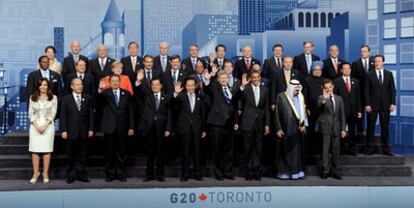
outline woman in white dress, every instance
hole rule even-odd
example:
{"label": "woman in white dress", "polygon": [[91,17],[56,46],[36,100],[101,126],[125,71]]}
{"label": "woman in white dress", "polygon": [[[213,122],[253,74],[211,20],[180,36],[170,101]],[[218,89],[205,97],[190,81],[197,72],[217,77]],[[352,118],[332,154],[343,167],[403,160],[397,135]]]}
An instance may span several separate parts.
{"label": "woman in white dress", "polygon": [[[49,67],[52,71],[56,72],[60,75],[61,75],[62,67],[61,63],[55,58],[56,51],[55,47],[51,46],[47,46],[44,51],[46,56],[49,58]],[[37,65],[37,69],[41,68],[39,67],[41,66]]]}
{"label": "woman in white dress", "polygon": [[32,154],[33,175],[29,183],[35,183],[40,176],[39,165],[41,154],[43,157],[43,173],[42,175],[44,184],[49,182],[49,175],[48,175],[51,156],[51,152],[53,152],[54,141],[55,135],[54,120],[56,113],[58,104],[57,97],[52,93],[49,81],[45,78],[40,79],[35,92],[31,95],[29,103],[29,117],[31,123],[29,133],[29,150]]}

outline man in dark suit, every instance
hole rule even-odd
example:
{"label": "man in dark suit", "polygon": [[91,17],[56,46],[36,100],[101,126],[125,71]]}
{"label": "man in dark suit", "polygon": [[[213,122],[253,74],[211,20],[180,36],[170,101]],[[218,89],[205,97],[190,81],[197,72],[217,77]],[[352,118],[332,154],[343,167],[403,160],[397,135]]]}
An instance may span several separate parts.
{"label": "man in dark suit", "polygon": [[40,79],[42,78],[46,78],[49,80],[51,89],[54,95],[56,95],[58,99],[58,101],[60,101],[62,96],[62,87],[61,78],[59,74],[49,69],[49,58],[46,56],[42,56],[40,57],[39,57],[38,61],[40,68],[32,72],[28,75],[27,84],[27,88],[26,93],[27,101],[29,101],[30,97],[34,92],[35,91]]}
{"label": "man in dark suit", "polygon": [[341,153],[345,153],[356,156],[356,142],[355,131],[356,123],[357,119],[361,117],[361,112],[362,112],[360,99],[360,88],[358,80],[354,78],[351,78],[351,65],[346,62],[342,62],[340,68],[342,76],[334,80],[334,93],[342,98],[344,102],[346,121],[347,125],[348,133],[346,140],[341,140]]}
{"label": "man in dark suit", "polygon": [[253,67],[253,65],[257,64],[261,65],[260,61],[252,57],[252,48],[249,46],[245,46],[243,49],[243,57],[240,57],[235,63],[235,74],[234,74],[238,79],[242,79],[241,78],[244,73],[250,74],[251,70]]}
{"label": "man in dark suit", "polygon": [[294,64],[293,68],[294,68],[299,71],[304,78],[312,75],[311,72],[311,66],[314,61],[319,61],[320,59],[319,57],[313,54],[312,53],[312,52],[314,48],[313,42],[308,40],[309,41],[304,41],[303,45],[304,53],[301,54],[294,57]]}
{"label": "man in dark suit", "polygon": [[381,55],[376,55],[374,58],[376,70],[370,72],[366,77],[364,99],[365,97],[365,110],[367,113],[368,123],[366,147],[366,154],[370,155],[374,153],[373,144],[374,146],[374,139],[375,125],[378,115],[380,120],[381,132],[381,142],[383,154],[393,156],[389,142],[389,133],[388,128],[390,116],[390,112],[394,112],[396,109],[396,90],[392,72],[385,70],[384,65],[385,58]]}
{"label": "man in dark suit", "polygon": [[98,57],[92,60],[90,60],[89,65],[89,69],[90,73],[94,76],[95,80],[95,84],[98,86],[100,82],[101,78],[102,78],[111,74],[111,66],[112,64],[115,60],[107,56],[107,48],[105,45],[101,44],[102,45],[99,45],[97,49]]}
{"label": "man in dark suit", "polygon": [[[321,133],[323,141],[322,158],[322,165],[321,178],[326,179],[331,173],[331,176],[339,180],[342,180],[342,177],[340,173],[339,163],[340,143],[340,138],[344,138],[346,135],[346,121],[345,114],[344,103],[341,97],[333,93],[334,87],[333,83],[330,79],[325,79],[323,87],[323,95],[320,96],[317,105],[320,109],[320,113],[315,126],[315,131]],[[329,153],[331,153],[331,157],[329,157]]]}
{"label": "man in dark suit", "polygon": [[137,129],[146,137],[148,153],[147,154],[147,167],[145,177],[142,181],[147,182],[156,179],[159,181],[165,181],[164,172],[164,151],[163,146],[165,138],[170,136],[172,128],[171,114],[170,97],[161,91],[163,85],[161,79],[158,77],[153,77],[150,82],[150,90],[142,86],[142,83],[144,79],[144,74],[143,70],[139,70],[137,77],[137,89],[141,96],[140,96],[143,101],[143,112]]}
{"label": "man in dark suit", "polygon": [[[77,179],[83,182],[89,182],[88,176],[86,170],[88,138],[92,137],[94,133],[93,131],[94,127],[94,108],[92,96],[83,93],[83,84],[82,80],[78,78],[71,79],[71,87],[73,92],[63,97],[61,104],[60,129],[62,133],[61,137],[66,140],[66,146],[67,166],[66,165],[67,183],[69,184],[73,183]],[[77,62],[83,62],[82,60]]]}
{"label": "man in dark suit", "polygon": [[137,72],[139,69],[143,69],[144,67],[143,58],[139,56],[138,57],[139,46],[137,42],[133,41],[128,44],[128,49],[129,55],[122,58],[121,57],[121,62],[123,65],[123,74],[128,75],[131,82],[132,87],[133,86],[136,80]]}
{"label": "man in dark suit", "polygon": [[246,174],[245,176],[246,180],[250,180],[254,179],[260,181],[261,179],[261,159],[263,136],[269,134],[270,128],[270,102],[268,89],[261,85],[261,77],[259,71],[253,71],[250,75],[250,81],[247,80],[247,74],[242,76],[241,95],[238,109],[240,113],[240,125],[236,125],[236,129],[240,129],[243,135],[244,151],[244,162],[246,169]]}
{"label": "man in dark suit", "polygon": [[[375,67],[373,59],[371,59],[370,54],[371,49],[368,45],[364,45],[360,47],[361,58],[357,60],[352,63],[352,68],[351,77],[358,79],[360,87],[360,95],[363,96],[365,88],[364,89],[366,78],[369,72],[375,70]],[[365,111],[362,112],[362,116],[359,120],[358,118],[357,133],[359,135],[363,135],[364,129],[364,123],[366,116],[365,117],[366,113]],[[360,99],[362,109],[365,105],[365,99]]]}
{"label": "man in dark suit", "polygon": [[155,57],[154,58],[154,71],[159,71],[157,72],[162,73],[164,72],[168,69],[171,68],[170,61],[170,56],[168,55],[169,45],[167,42],[161,42],[159,46],[160,55],[158,55]]}
{"label": "man in dark suit", "polygon": [[110,182],[117,178],[122,182],[126,182],[125,162],[127,158],[126,149],[127,137],[134,135],[134,118],[132,97],[128,91],[120,88],[120,76],[113,73],[110,77],[110,88],[106,89],[103,82],[101,82],[98,90],[99,101],[103,108],[103,112],[101,126],[101,131],[104,133],[106,161],[106,182]]}
{"label": "man in dark suit", "polygon": [[280,44],[275,44],[272,49],[273,53],[273,56],[265,60],[263,67],[263,77],[268,78],[266,79],[270,80],[275,77],[272,77],[276,72],[277,71],[282,69],[283,67],[283,46]]}
{"label": "man in dark suit", "polygon": [[337,45],[331,45],[329,48],[329,57],[324,60],[324,67],[322,71],[322,75],[325,79],[326,78],[333,80],[340,77],[341,75],[341,73],[339,67],[342,62],[346,62],[340,58],[339,57],[339,49]]}
{"label": "man in dark suit", "polygon": [[86,64],[86,69],[88,69],[88,58],[80,54],[80,45],[79,41],[75,40],[71,42],[71,53],[67,56],[64,59],[62,67],[62,72],[61,76],[62,76],[64,82],[66,83],[66,78],[68,74],[75,73],[76,71],[76,62],[80,60],[83,60]]}
{"label": "man in dark suit", "polygon": [[189,48],[189,52],[190,56],[182,60],[181,65],[182,66],[181,69],[186,72],[187,75],[191,75],[195,73],[195,69],[197,62],[198,61],[202,61],[205,65],[205,61],[199,57],[198,56],[199,50],[199,46],[195,44],[192,44]]}
{"label": "man in dark suit", "polygon": [[225,58],[226,50],[226,49],[225,45],[221,44],[219,44],[215,47],[216,57],[212,52],[209,57],[210,59],[208,65],[209,71],[211,71],[214,64],[216,65],[219,70],[225,69],[224,68],[224,63],[227,61],[232,61],[229,59]]}
{"label": "man in dark suit", "polygon": [[178,55],[174,55],[170,57],[170,60],[171,68],[167,69],[162,75],[163,89],[164,92],[171,97],[173,95],[174,91],[174,87],[177,82],[179,82],[183,83],[186,77],[187,77],[187,73],[181,69],[180,68],[180,56]]}
{"label": "man in dark suit", "polygon": [[67,95],[72,93],[71,81],[76,78],[78,78],[82,80],[83,84],[83,88],[82,93],[86,94],[92,97],[93,99],[96,94],[96,86],[94,77],[90,74],[85,72],[86,70],[86,63],[84,60],[80,59],[80,60],[76,62],[75,66],[76,68],[76,72],[68,74],[66,78],[65,84],[64,87],[64,94]]}
{"label": "man in dark suit", "polygon": [[205,106],[203,98],[195,93],[196,85],[196,80],[191,77],[186,78],[184,85],[185,89],[184,93],[181,84],[176,84],[173,102],[179,110],[177,119],[177,123],[175,132],[181,137],[181,181],[184,182],[188,180],[191,176],[189,169],[190,153],[192,150],[193,154],[193,164],[194,179],[199,181],[203,180],[200,165],[200,140],[206,137],[205,126]]}
{"label": "man in dark suit", "polygon": [[278,70],[274,72],[274,73],[270,79],[272,82],[270,83],[271,95],[270,97],[272,106],[272,111],[275,107],[276,100],[278,93],[286,91],[288,83],[289,83],[291,79],[297,79],[298,81],[302,81],[300,75],[300,73],[296,70],[292,68],[293,64],[293,58],[290,56],[285,56],[283,59],[283,66],[282,70]]}
{"label": "man in dark suit", "polygon": [[225,71],[222,70],[214,74],[216,79],[211,80],[212,75],[207,70],[204,74],[205,79],[204,90],[210,97],[212,101],[211,108],[207,118],[207,122],[211,127],[211,136],[213,144],[213,153],[214,175],[217,180],[223,180],[223,178],[234,179],[232,171],[233,163],[233,135],[237,122],[236,112],[235,107],[237,103],[237,98],[239,89],[234,89],[233,93],[228,86],[228,77]]}

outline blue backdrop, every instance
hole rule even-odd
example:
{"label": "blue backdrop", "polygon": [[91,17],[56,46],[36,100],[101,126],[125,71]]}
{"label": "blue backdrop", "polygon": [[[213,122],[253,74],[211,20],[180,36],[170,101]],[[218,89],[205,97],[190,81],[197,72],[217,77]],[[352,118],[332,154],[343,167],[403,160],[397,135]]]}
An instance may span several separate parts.
{"label": "blue backdrop", "polygon": [[[359,45],[368,44],[372,47],[372,54],[384,54],[386,59],[386,68],[394,73],[397,90],[397,110],[392,117],[390,127],[391,141],[396,153],[414,153],[414,0],[176,0],[172,1],[162,0],[73,0],[69,1],[45,0],[12,0],[0,2],[0,67],[0,85],[13,86],[7,91],[8,103],[7,124],[9,131],[27,131],[29,126],[26,112],[25,89],[27,74],[35,69],[38,57],[43,54],[44,46],[53,45],[57,48],[57,57],[61,62],[70,49],[70,42],[74,39],[80,40],[82,47],[81,53],[94,58],[97,44],[103,43],[109,47],[109,56],[118,59],[127,54],[125,45],[132,40],[137,41],[141,47],[141,54],[157,54],[159,42],[164,41],[170,42],[170,53],[177,53],[186,56],[189,45],[195,43],[199,45],[202,57],[213,51],[216,44],[223,43],[228,47],[227,56],[234,59],[241,54],[241,48],[247,45],[252,46],[256,58],[262,60],[271,55],[271,47],[276,43],[282,43],[285,47],[285,54],[295,55],[302,53],[302,40],[312,40],[315,44],[315,53],[323,58],[327,57],[327,49],[330,44],[337,44],[340,49],[341,57],[351,62],[359,57]],[[117,24],[117,32],[106,28],[107,23]],[[5,91],[1,91],[0,106],[4,104]],[[1,118],[0,131],[4,131]]]}

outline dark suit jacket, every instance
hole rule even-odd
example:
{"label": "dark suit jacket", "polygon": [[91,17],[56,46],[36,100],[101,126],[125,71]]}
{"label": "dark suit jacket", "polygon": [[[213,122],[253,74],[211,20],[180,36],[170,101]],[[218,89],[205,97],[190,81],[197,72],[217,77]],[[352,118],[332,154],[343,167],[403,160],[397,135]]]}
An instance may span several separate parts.
{"label": "dark suit jacket", "polygon": [[194,110],[195,111],[191,112],[189,97],[185,91],[177,95],[177,97],[172,99],[173,103],[178,110],[178,114],[177,123],[175,127],[175,132],[182,134],[189,134],[193,132],[196,134],[200,134],[203,131],[205,131],[205,113],[206,115],[205,104],[203,98],[199,95],[195,94],[195,101]]}
{"label": "dark suit jacket", "polygon": [[[224,67],[224,63],[227,61],[231,61],[230,59],[224,58],[223,59],[223,66],[219,66],[218,60],[216,57],[215,60],[212,62],[218,66],[219,70],[222,70]],[[209,63],[208,68],[210,72],[212,69],[212,63]]]}
{"label": "dark suit jacket", "polygon": [[350,79],[351,92],[349,93],[347,89],[345,79],[344,81],[343,77],[338,77],[334,82],[335,87],[334,89],[334,93],[342,98],[344,102],[345,112],[346,117],[352,117],[350,116],[356,117],[357,113],[361,113],[362,111],[360,99],[360,88],[359,83],[357,79],[353,78]]}
{"label": "dark suit jacket", "polygon": [[330,80],[335,80],[335,79],[340,77],[341,75],[340,68],[340,64],[346,61],[342,60],[344,59],[337,58],[338,64],[337,62],[338,68],[338,72],[336,72],[332,61],[330,57],[328,57],[323,61],[324,65],[324,67],[322,71],[322,76],[325,78],[332,79]]}
{"label": "dark suit jacket", "polygon": [[211,100],[211,108],[207,118],[207,123],[211,125],[220,126],[224,126],[225,124],[229,124],[233,125],[237,123],[237,120],[235,108],[237,107],[237,96],[239,96],[239,88],[235,88],[231,89],[232,95],[231,103],[227,103],[222,87],[214,80],[210,80],[209,84],[204,86],[204,90]]}
{"label": "dark suit jacket", "polygon": [[[360,95],[363,96],[364,94],[364,89],[366,78],[369,72],[375,70],[375,66],[373,60],[371,59],[369,59],[368,68],[370,69],[367,71],[364,69],[363,64],[361,59],[358,59],[352,63],[352,70],[351,77],[358,79],[360,87]],[[362,107],[366,106],[365,105],[365,99],[360,99]]]}
{"label": "dark suit jacket", "polygon": [[[294,64],[293,68],[297,70],[301,73],[302,76],[306,77],[311,75],[312,74],[308,73],[307,62],[306,64],[305,54],[303,53],[294,57]],[[320,59],[319,57],[313,54],[311,54],[312,56],[312,62],[317,61],[321,60]]]}
{"label": "dark suit jacket", "polygon": [[[159,73],[163,73],[161,62],[161,58],[159,54],[158,56],[155,56],[153,62],[153,66],[154,70],[158,71]],[[171,65],[169,61],[170,57],[171,56],[167,56],[167,63],[166,70],[172,67],[171,66]]]}
{"label": "dark suit jacket", "polygon": [[[285,78],[284,70],[277,70],[273,76],[271,85],[271,103],[274,104],[276,103],[276,99],[278,94],[281,92],[282,92],[286,91],[287,87],[286,81]],[[299,72],[297,70],[293,69],[291,69],[291,80],[294,79],[296,79],[302,83],[301,77]]]}
{"label": "dark suit jacket", "polygon": [[245,62],[245,58],[243,57],[239,58],[235,63],[235,67],[234,72],[235,77],[239,78],[240,80],[244,73],[247,73],[249,75],[251,70],[252,70],[253,65],[257,64],[261,65],[260,61],[254,58],[251,58],[250,68],[248,69]]}
{"label": "dark suit jacket", "polygon": [[396,101],[396,90],[393,75],[390,71],[383,70],[383,82],[382,87],[377,77],[377,69],[369,73],[366,80],[365,85],[365,91],[364,96],[365,100],[365,104],[371,106],[372,110],[377,111],[381,110],[387,112],[388,112],[391,104],[395,105]]}
{"label": "dark suit jacket", "polygon": [[315,126],[315,131],[323,134],[334,135],[335,137],[339,137],[341,131],[346,131],[346,122],[344,104],[343,99],[339,96],[334,94],[335,106],[335,111],[329,99],[326,103],[323,103],[323,94],[319,97],[317,105],[320,109],[320,113]]}
{"label": "dark suit jacket", "polygon": [[95,79],[95,83],[97,86],[98,88],[99,84],[99,80],[102,78],[111,74],[111,64],[116,60],[108,57],[107,58],[106,63],[104,69],[101,69],[101,66],[99,62],[99,58],[96,58],[92,60],[90,60],[89,65],[89,70],[94,77]]}
{"label": "dark suit jacket", "polygon": [[[85,73],[82,82],[83,80],[83,93],[91,96],[92,97],[96,96],[97,90],[94,77],[91,74]],[[66,95],[72,93],[72,90],[70,85],[72,80],[75,78],[77,78],[77,74],[75,71],[74,73],[68,74],[66,80],[64,88],[64,94]]]}
{"label": "dark suit jacket", "polygon": [[76,101],[72,93],[67,95],[62,98],[60,116],[60,128],[61,132],[67,132],[68,136],[68,139],[72,139],[71,140],[79,138],[85,139],[88,138],[88,131],[94,131],[94,109],[93,100],[90,95],[84,94],[81,95],[81,109],[79,110],[77,106]]}
{"label": "dark suit jacket", "polygon": [[[191,60],[191,57],[186,57],[188,58],[183,59],[181,63],[182,69],[184,71],[188,74],[186,75],[191,75],[195,73],[195,68],[193,68]],[[197,60],[201,60],[203,62],[204,66],[206,66],[207,68],[207,66],[204,59],[202,59],[199,57],[197,57]]]}
{"label": "dark suit jacket", "polygon": [[143,69],[144,67],[143,61],[144,61],[142,57],[138,56],[136,57],[137,59],[135,69],[135,71],[134,72],[130,56],[126,56],[122,58],[120,60],[123,65],[123,73],[124,75],[128,75],[132,85],[133,87],[136,80],[136,77],[137,73],[136,73],[139,69]]}
{"label": "dark suit jacket", "polygon": [[[62,72],[61,74],[64,81],[65,81],[67,75],[72,73],[76,72],[75,65],[75,63],[73,59],[73,55],[70,53],[69,55],[65,57],[63,63],[62,68]],[[86,72],[89,73],[88,69],[88,65],[89,59],[86,57],[82,55],[79,55],[79,60],[82,60],[86,62]]]}
{"label": "dark suit jacket", "polygon": [[[61,100],[62,96],[62,85],[61,76],[57,73],[51,70],[49,70],[49,80],[53,94],[57,96],[59,102]],[[39,81],[42,77],[42,75],[40,71],[42,69],[39,69],[32,72],[28,75],[27,83],[27,87],[26,96],[28,102],[30,98],[30,97],[34,92],[35,91]]]}
{"label": "dark suit jacket", "polygon": [[[171,97],[173,95],[174,91],[174,83],[173,81],[171,69],[167,69],[162,75],[163,86],[163,90],[165,93]],[[180,81],[183,85],[188,73],[180,69],[179,71],[178,69],[178,74],[175,76],[178,76],[177,81]]]}
{"label": "dark suit jacket", "polygon": [[129,129],[134,129],[134,116],[132,98],[131,94],[126,90],[120,89],[119,102],[118,107],[116,104],[115,97],[112,89],[108,88],[98,95],[100,103],[99,104],[103,106],[101,127],[101,131],[106,134],[127,134]]}
{"label": "dark suit jacket", "polygon": [[260,99],[257,107],[256,104],[252,85],[250,83],[242,92],[241,90],[240,97],[239,106],[238,110],[241,111],[240,120],[240,131],[251,131],[255,130],[256,125],[259,127],[258,131],[263,133],[265,125],[270,126],[270,102],[268,89],[260,84]]}
{"label": "dark suit jacket", "polygon": [[282,64],[278,67],[277,68],[275,57],[273,56],[265,60],[263,67],[263,72],[262,76],[268,79],[272,79],[272,74],[273,76],[276,72],[277,71],[283,69],[282,60],[284,58],[280,57],[280,64]]}
{"label": "dark suit jacket", "polygon": [[161,93],[160,103],[158,111],[156,110],[155,101],[155,97],[153,93],[147,89],[143,88],[142,84],[137,87],[138,92],[140,93],[143,104],[143,111],[138,126],[138,130],[144,134],[148,134],[152,127],[154,126],[160,135],[164,135],[164,131],[172,131],[172,120],[170,98],[169,96],[162,92]]}

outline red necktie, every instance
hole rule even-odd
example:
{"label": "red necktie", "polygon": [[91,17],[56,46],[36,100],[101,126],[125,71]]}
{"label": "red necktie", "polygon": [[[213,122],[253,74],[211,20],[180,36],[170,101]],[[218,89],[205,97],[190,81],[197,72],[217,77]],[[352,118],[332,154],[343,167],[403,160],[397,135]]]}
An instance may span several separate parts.
{"label": "red necktie", "polygon": [[338,60],[334,59],[334,65],[335,71],[338,75],[338,68],[337,61]]}
{"label": "red necktie", "polygon": [[250,68],[250,60],[247,59],[246,62],[246,66],[248,71]]}
{"label": "red necktie", "polygon": [[348,93],[350,93],[351,89],[350,87],[349,78],[346,78],[346,85]]}

